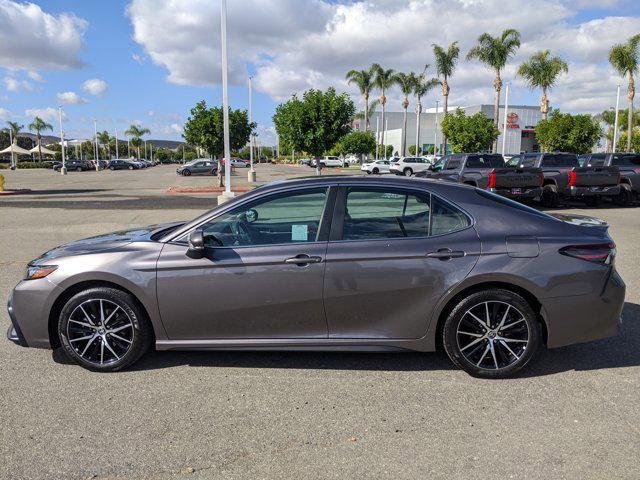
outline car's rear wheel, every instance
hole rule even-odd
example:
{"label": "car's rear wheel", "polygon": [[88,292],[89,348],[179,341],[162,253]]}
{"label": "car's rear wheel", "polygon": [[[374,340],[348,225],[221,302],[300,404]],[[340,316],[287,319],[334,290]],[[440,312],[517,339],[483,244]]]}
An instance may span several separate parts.
{"label": "car's rear wheel", "polygon": [[614,203],[618,206],[628,206],[633,201],[633,196],[629,185],[625,184],[620,184],[620,191],[618,195],[614,199]]}
{"label": "car's rear wheel", "polygon": [[403,174],[406,176],[410,176],[414,173],[413,172],[411,168],[406,168],[403,170]]}
{"label": "car's rear wheel", "polygon": [[378,168],[374,168],[372,171],[373,174],[377,174],[379,173],[379,169]]}
{"label": "car's rear wheel", "polygon": [[524,367],[531,359],[539,347],[541,339],[540,323],[535,313],[527,301],[516,293],[506,290],[493,288],[469,294],[457,304],[446,319],[443,330],[443,344],[448,355],[454,364],[475,377],[490,378],[504,378],[512,375]]}
{"label": "car's rear wheel", "polygon": [[114,171],[115,169],[115,167],[114,166],[110,166],[109,169],[109,170]]}
{"label": "car's rear wheel", "polygon": [[116,371],[131,365],[141,357],[150,345],[152,336],[148,321],[135,300],[131,295],[113,288],[100,287],[83,290],[68,300],[61,312],[58,323],[58,334],[65,353],[71,360],[88,369],[98,371]]}
{"label": "car's rear wheel", "polygon": [[559,204],[559,196],[557,191],[557,187],[554,185],[545,185],[542,192],[540,199],[541,203],[544,207],[551,208],[556,208]]}
{"label": "car's rear wheel", "polygon": [[186,169],[184,171],[183,169],[182,175],[185,176],[190,176],[191,174],[190,170]]}
{"label": "car's rear wheel", "polygon": [[76,170],[77,172],[81,172],[82,171],[82,167],[77,167]]}
{"label": "car's rear wheel", "polygon": [[132,166],[128,166],[129,171],[130,170],[133,170],[135,168]]}

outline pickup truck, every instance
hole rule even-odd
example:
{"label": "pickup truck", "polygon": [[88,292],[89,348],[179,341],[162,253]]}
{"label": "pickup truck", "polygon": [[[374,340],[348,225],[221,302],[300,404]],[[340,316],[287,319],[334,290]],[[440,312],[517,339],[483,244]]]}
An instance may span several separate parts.
{"label": "pickup truck", "polygon": [[546,207],[553,208],[558,206],[561,199],[579,199],[584,201],[587,206],[594,207],[598,205],[603,197],[615,197],[620,193],[618,167],[606,167],[580,166],[577,155],[569,153],[554,152],[552,153],[529,153],[516,155],[507,162],[507,167],[516,169],[536,167],[541,169],[544,175],[543,188],[540,198],[541,203]]}
{"label": "pickup truck", "polygon": [[618,206],[627,206],[640,196],[640,154],[634,153],[591,153],[578,156],[578,160],[581,167],[590,166],[602,167],[603,166],[613,166],[618,168],[620,173],[620,193],[612,199]]}
{"label": "pickup truck", "polygon": [[506,168],[502,155],[496,154],[482,154],[478,153],[470,154],[450,154],[437,162],[426,172],[419,172],[416,176],[450,181],[472,185],[513,199],[524,200],[531,200],[540,196],[542,190],[541,186],[544,178],[540,168]]}

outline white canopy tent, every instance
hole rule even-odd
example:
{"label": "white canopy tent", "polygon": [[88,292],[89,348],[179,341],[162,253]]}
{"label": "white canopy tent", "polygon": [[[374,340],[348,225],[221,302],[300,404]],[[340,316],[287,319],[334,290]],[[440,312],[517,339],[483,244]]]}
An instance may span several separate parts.
{"label": "white canopy tent", "polygon": [[11,162],[12,168],[14,165],[14,156],[15,154],[20,155],[30,155],[30,151],[20,147],[15,143],[13,143],[8,147],[1,151],[0,150],[0,154],[10,153],[11,155]]}
{"label": "white canopy tent", "polygon": [[[56,152],[47,148],[43,146],[42,148],[41,146],[41,151],[43,155],[55,155]],[[37,145],[30,150],[29,149],[29,153],[33,153],[38,154],[40,150],[39,149]]]}

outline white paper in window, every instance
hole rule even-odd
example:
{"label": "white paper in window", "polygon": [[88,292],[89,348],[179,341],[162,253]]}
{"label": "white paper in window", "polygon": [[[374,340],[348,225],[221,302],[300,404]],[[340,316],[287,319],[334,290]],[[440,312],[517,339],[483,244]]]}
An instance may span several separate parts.
{"label": "white paper in window", "polygon": [[291,232],[291,241],[308,241],[308,225],[304,224],[293,224]]}

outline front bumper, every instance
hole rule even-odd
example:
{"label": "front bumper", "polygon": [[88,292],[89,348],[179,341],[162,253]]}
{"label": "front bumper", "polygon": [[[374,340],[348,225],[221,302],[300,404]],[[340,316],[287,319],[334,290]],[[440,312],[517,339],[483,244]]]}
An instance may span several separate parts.
{"label": "front bumper", "polygon": [[531,188],[525,187],[521,188],[492,188],[488,190],[499,195],[512,199],[516,200],[523,199],[534,199],[540,197],[542,191],[542,187],[533,187]]}
{"label": "front bumper", "polygon": [[620,192],[620,188],[619,184],[614,186],[592,186],[588,187],[584,186],[575,186],[567,187],[568,195],[572,197],[582,197],[605,196],[617,196]]}
{"label": "front bumper", "polygon": [[7,331],[7,339],[15,343],[20,346],[27,347],[28,345],[20,329],[16,320],[13,308],[13,297],[11,294],[8,300],[7,307],[8,312],[11,323],[11,325]]}
{"label": "front bumper", "polygon": [[602,291],[600,295],[582,295],[544,299],[543,304],[543,311],[548,329],[548,338],[547,347],[553,348],[605,338],[618,335],[621,323],[621,315],[624,304],[626,285],[614,268],[610,273]]}

